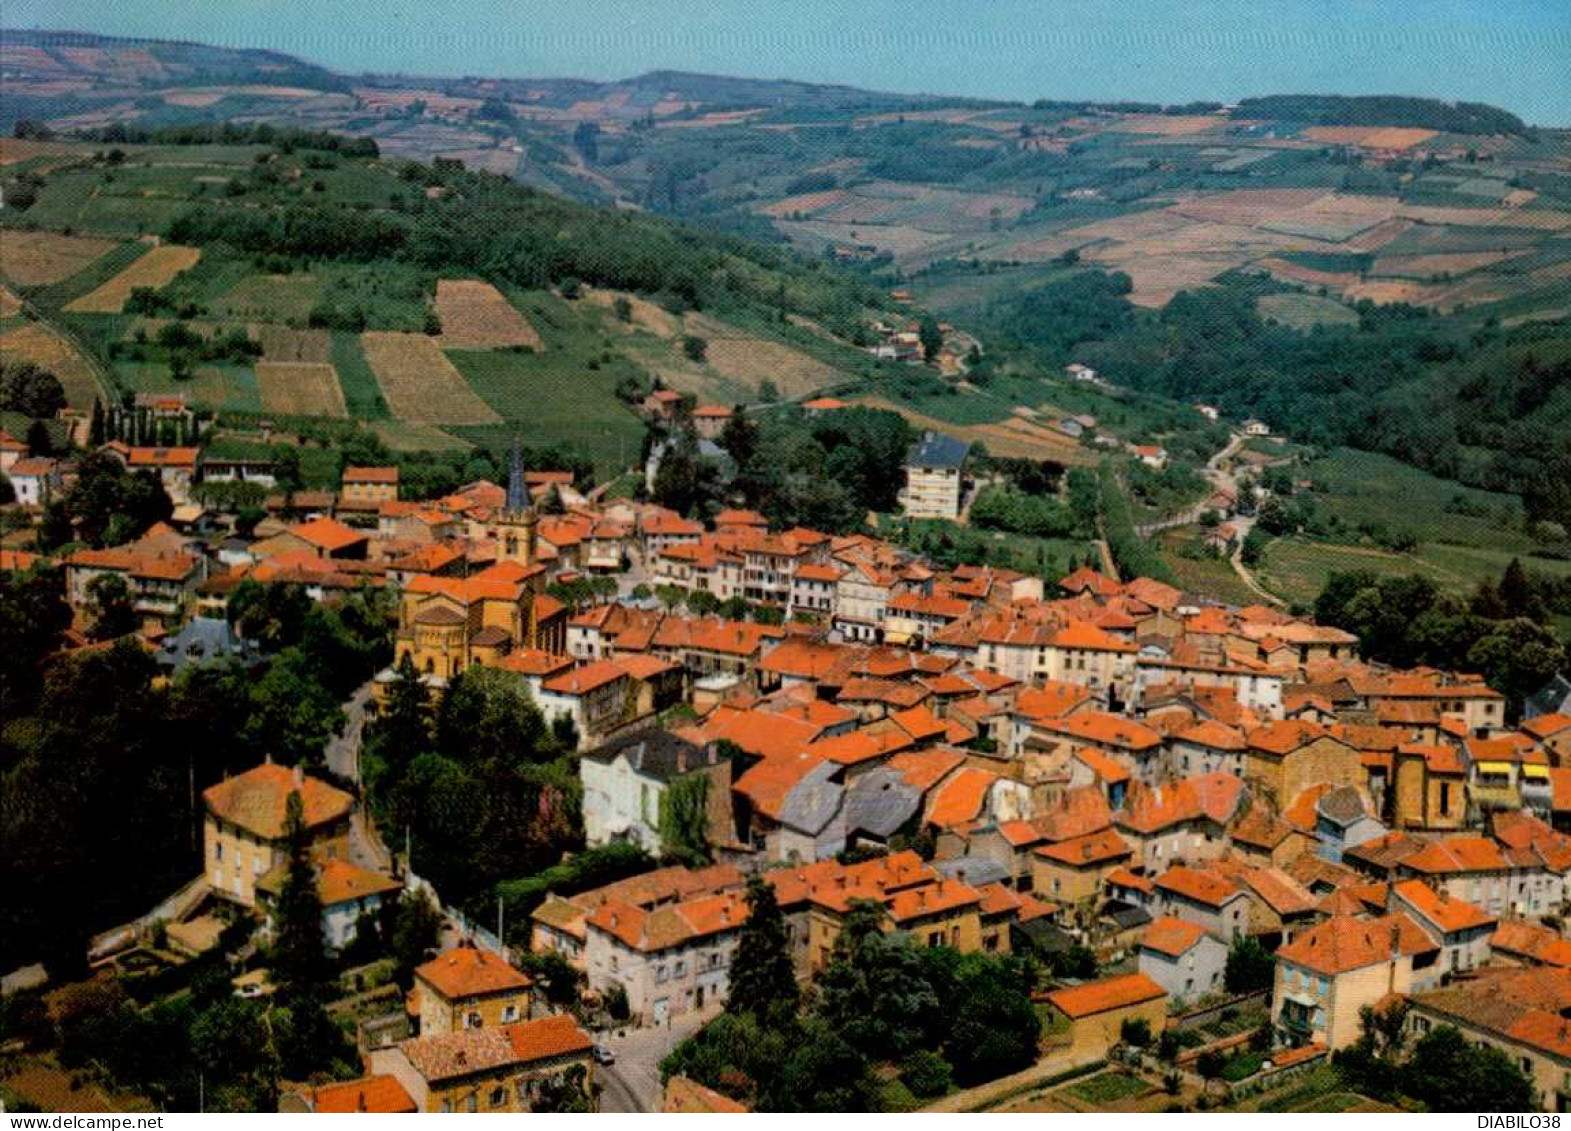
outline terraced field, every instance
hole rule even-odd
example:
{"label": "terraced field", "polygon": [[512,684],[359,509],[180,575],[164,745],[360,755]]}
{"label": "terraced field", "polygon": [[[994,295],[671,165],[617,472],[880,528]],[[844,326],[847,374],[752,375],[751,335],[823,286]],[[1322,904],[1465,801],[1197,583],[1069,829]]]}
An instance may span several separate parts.
{"label": "terraced field", "polygon": [[264,411],[286,415],[307,416],[348,417],[348,411],[337,374],[332,365],[324,363],[262,361],[254,367]]}
{"label": "terraced field", "polygon": [[72,313],[119,313],[135,288],[162,289],[182,272],[194,266],[201,257],[201,249],[171,245],[161,245],[152,248],[133,264],[96,289],[68,304],[66,310]]}
{"label": "terraced field", "polygon": [[413,423],[441,425],[473,425],[497,423],[503,418],[474,392],[432,337],[422,334],[368,331],[360,337],[362,350],[393,416]]}

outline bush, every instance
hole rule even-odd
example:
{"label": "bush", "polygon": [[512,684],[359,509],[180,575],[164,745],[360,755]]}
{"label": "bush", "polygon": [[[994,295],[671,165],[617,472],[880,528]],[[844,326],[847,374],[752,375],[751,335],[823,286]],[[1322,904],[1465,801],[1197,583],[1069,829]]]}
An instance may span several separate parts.
{"label": "bush", "polygon": [[945,1095],[953,1086],[953,1073],[949,1062],[939,1053],[923,1049],[911,1053],[901,1065],[902,1080],[913,1095],[923,1099]]}

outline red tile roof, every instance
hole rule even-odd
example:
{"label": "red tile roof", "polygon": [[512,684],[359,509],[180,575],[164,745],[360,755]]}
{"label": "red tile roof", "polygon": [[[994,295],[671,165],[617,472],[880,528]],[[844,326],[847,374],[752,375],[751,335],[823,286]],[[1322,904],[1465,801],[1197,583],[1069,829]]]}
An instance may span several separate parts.
{"label": "red tile roof", "polygon": [[451,1001],[494,994],[527,990],[533,984],[531,979],[491,952],[472,946],[461,946],[444,953],[415,969],[415,976],[433,987],[444,999]]}
{"label": "red tile roof", "polygon": [[1402,899],[1420,918],[1433,924],[1446,934],[1494,925],[1496,919],[1471,903],[1453,898],[1443,891],[1437,892],[1419,879],[1411,879],[1393,885],[1391,892]]}
{"label": "red tile roof", "polygon": [[1047,995],[1047,1001],[1056,1009],[1070,1018],[1077,1019],[1117,1009],[1121,1009],[1166,997],[1166,991],[1149,977],[1137,973],[1099,980],[1074,987],[1057,990]]}
{"label": "red tile roof", "polygon": [[209,787],[203,794],[209,812],[266,840],[276,840],[285,834],[288,799],[292,793],[300,793],[303,806],[303,819],[308,829],[346,817],[354,804],[352,796],[318,779],[303,774],[297,781],[295,770],[269,762]]}
{"label": "red tile roof", "polygon": [[307,1090],[312,1112],[319,1114],[382,1113],[414,1113],[418,1110],[413,1100],[394,1077],[387,1075],[373,1075],[350,1081],[323,1085]]}
{"label": "red tile roof", "polygon": [[1173,916],[1164,916],[1154,920],[1149,924],[1140,941],[1141,947],[1174,957],[1180,956],[1188,951],[1207,934],[1203,927]]}
{"label": "red tile roof", "polygon": [[1241,889],[1229,880],[1214,871],[1204,871],[1184,866],[1174,866],[1155,879],[1155,886],[1160,890],[1214,908],[1220,907],[1241,893]]}
{"label": "red tile roof", "polygon": [[1320,973],[1332,976],[1388,961],[1397,955],[1410,955],[1438,949],[1406,915],[1394,914],[1375,920],[1364,920],[1339,915],[1300,933],[1277,950],[1277,959]]}

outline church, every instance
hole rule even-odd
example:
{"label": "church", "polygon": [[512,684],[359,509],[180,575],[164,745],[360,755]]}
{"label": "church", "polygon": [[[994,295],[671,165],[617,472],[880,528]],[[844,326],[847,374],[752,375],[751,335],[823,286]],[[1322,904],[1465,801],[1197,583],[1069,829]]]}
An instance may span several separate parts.
{"label": "church", "polygon": [[558,654],[565,653],[567,608],[545,593],[546,572],[537,559],[538,516],[529,496],[520,454],[514,449],[505,504],[494,520],[498,556],[492,565],[468,577],[416,576],[405,586],[400,603],[395,665],[409,655],[418,673],[446,681],[474,664],[492,665],[515,650],[532,649]]}

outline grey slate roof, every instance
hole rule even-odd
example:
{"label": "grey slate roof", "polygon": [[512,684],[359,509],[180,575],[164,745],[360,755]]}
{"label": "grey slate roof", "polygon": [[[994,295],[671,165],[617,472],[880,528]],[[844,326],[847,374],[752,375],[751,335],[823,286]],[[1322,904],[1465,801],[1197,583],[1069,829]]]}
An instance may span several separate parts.
{"label": "grey slate roof", "polygon": [[848,834],[859,831],[883,839],[893,835],[916,814],[921,805],[922,793],[906,783],[901,773],[881,766],[858,777],[848,788],[846,794],[846,830]]}
{"label": "grey slate roof", "polygon": [[619,738],[583,754],[584,758],[610,765],[619,756],[625,757],[633,769],[641,775],[661,780],[669,780],[690,771],[710,764],[710,757],[704,748],[661,729],[645,729]]}
{"label": "grey slate roof", "polygon": [[966,460],[969,450],[968,443],[942,433],[928,432],[911,448],[906,462],[908,466],[924,468],[960,468]]}
{"label": "grey slate roof", "polygon": [[261,662],[260,650],[255,643],[241,639],[224,618],[196,617],[189,621],[179,632],[164,639],[155,659],[161,667],[177,672],[191,664],[214,663],[232,660],[247,668]]}
{"label": "grey slate roof", "polygon": [[994,883],[1006,882],[1009,878],[1008,868],[998,861],[986,856],[966,855],[946,860],[934,862],[934,866],[944,877],[960,880],[974,887],[982,887]]}
{"label": "grey slate roof", "polygon": [[812,768],[788,793],[780,809],[780,821],[782,825],[815,836],[823,831],[840,812],[846,788],[830,779],[844,767],[827,760]]}

